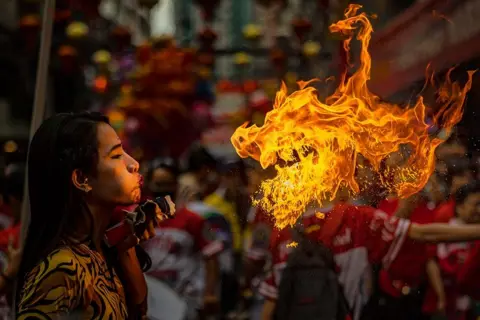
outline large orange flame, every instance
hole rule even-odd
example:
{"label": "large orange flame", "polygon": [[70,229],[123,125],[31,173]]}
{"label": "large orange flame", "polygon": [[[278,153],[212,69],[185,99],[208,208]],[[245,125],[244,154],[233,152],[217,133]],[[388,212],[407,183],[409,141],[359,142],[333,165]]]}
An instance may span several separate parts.
{"label": "large orange flame", "polygon": [[[367,158],[376,170],[380,170],[382,161],[390,154],[399,150],[400,146],[408,145],[411,152],[407,162],[400,167],[388,169],[395,171],[395,180],[382,183],[400,197],[406,197],[421,190],[434,170],[435,150],[442,140],[428,135],[428,125],[425,121],[426,108],[420,95],[414,106],[405,108],[384,102],[368,90],[367,83],[370,77],[371,59],[368,48],[373,29],[365,13],[356,14],[361,5],[350,5],[345,12],[346,19],[330,25],[330,31],[342,33],[346,38],[344,45],[348,53],[350,42],[356,34],[361,44],[360,64],[355,73],[347,79],[343,78],[335,93],[323,102],[319,101],[316,89],[307,86],[309,82],[299,82],[300,89],[289,95],[284,84],[277,94],[273,109],[266,116],[264,125],[260,127],[253,125],[248,128],[246,123],[238,128],[230,139],[238,154],[243,158],[250,157],[260,162],[263,168],[276,164],[276,178],[264,181],[260,187],[264,195],[258,204],[274,215],[277,227],[281,228],[294,223],[310,204],[333,199],[341,186],[345,186],[353,193],[359,193],[359,186],[354,177],[358,153]],[[448,75],[445,83],[440,88],[437,101],[441,106],[434,119],[437,124],[441,123],[446,130],[450,130],[462,117],[466,93],[470,90],[473,72],[468,72],[469,79],[464,87],[450,81]]]}

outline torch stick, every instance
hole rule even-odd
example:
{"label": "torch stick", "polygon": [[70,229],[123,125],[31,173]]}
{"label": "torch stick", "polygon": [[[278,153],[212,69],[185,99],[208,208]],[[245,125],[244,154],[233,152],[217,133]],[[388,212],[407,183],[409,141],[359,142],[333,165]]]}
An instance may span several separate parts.
{"label": "torch stick", "polygon": [[[45,113],[47,88],[48,72],[50,56],[50,51],[52,40],[53,24],[55,8],[55,0],[45,0],[41,33],[40,47],[36,78],[34,103],[33,107],[29,138],[30,141],[43,120]],[[20,246],[22,247],[27,233],[29,222],[29,206],[28,183],[28,171],[25,178],[24,196],[22,205],[21,222]]]}

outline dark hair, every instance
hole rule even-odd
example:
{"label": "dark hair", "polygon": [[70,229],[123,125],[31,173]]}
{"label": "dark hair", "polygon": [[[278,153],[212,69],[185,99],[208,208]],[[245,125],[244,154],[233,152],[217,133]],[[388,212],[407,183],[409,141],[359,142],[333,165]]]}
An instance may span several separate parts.
{"label": "dark hair", "polygon": [[197,172],[203,168],[214,169],[217,167],[217,162],[215,158],[203,147],[199,147],[191,152],[188,158],[188,170],[193,172]]}
{"label": "dark hair", "polygon": [[153,174],[156,169],[165,169],[174,175],[175,179],[179,176],[180,172],[179,167],[177,161],[171,158],[155,158],[150,164],[146,175],[146,179],[147,181],[151,181]]}
{"label": "dark hair", "polygon": [[[99,113],[84,112],[76,114],[58,114],[44,121],[35,134],[29,146],[28,161],[28,187],[30,202],[30,218],[28,232],[25,241],[22,259],[18,274],[17,292],[17,299],[24,284],[24,277],[29,272],[43,259],[55,249],[66,234],[71,231],[71,226],[75,227],[75,221],[84,218],[83,211],[88,212],[81,192],[75,187],[71,181],[72,172],[77,168],[85,174],[95,175],[98,158],[98,149],[97,128],[100,123],[109,123],[107,118]],[[115,264],[107,257],[112,257],[111,253],[106,251],[107,265]]]}
{"label": "dark hair", "polygon": [[459,188],[455,194],[455,201],[456,205],[463,204],[470,194],[476,193],[480,193],[480,182],[475,181],[475,182],[470,183]]}

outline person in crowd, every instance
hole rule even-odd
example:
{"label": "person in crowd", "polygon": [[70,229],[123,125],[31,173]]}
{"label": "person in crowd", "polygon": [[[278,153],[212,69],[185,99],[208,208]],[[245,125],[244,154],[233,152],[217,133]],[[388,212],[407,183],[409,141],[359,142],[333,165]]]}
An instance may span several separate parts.
{"label": "person in crowd", "polygon": [[[372,315],[374,319],[404,319],[413,320],[422,318],[422,306],[426,282],[427,282],[427,271],[432,267],[426,268],[431,263],[435,263],[435,260],[431,261],[427,244],[418,242],[407,238],[395,258],[388,267],[384,267],[380,269],[378,277],[378,295],[377,304]],[[403,211],[404,215],[398,218],[408,219],[412,223],[425,224],[434,222],[435,216],[435,206],[424,193],[417,195],[411,200],[415,202],[413,211],[407,212]],[[378,209],[392,216],[398,213],[399,202],[399,198],[389,198],[380,202]],[[443,295],[440,291],[439,295]]]}
{"label": "person in crowd", "polygon": [[200,147],[190,152],[188,159],[188,171],[185,173],[179,176],[178,185],[179,189],[177,193],[176,202],[177,207],[180,208],[184,206],[191,201],[198,200],[202,200],[207,195],[213,192],[218,187],[217,161],[204,147]]}
{"label": "person in crowd", "polygon": [[[381,263],[387,269],[395,259],[407,239],[426,242],[438,242],[445,241],[456,242],[480,239],[480,225],[451,225],[438,223],[426,224],[413,223],[408,220],[396,217],[403,215],[402,211],[412,211],[416,203],[411,199],[401,200],[396,215],[390,216],[380,210],[369,207],[354,206],[338,200],[335,206],[320,220],[317,215],[307,216],[302,219],[305,229],[314,224],[314,230],[309,235],[310,240],[319,241],[332,250],[338,270],[339,281],[343,286],[345,297],[353,311],[353,319],[359,319],[362,309],[368,300],[370,294],[368,286],[371,284],[370,264]],[[261,293],[268,299],[265,303],[262,315],[262,320],[272,319],[275,307],[281,275],[290,250],[288,244],[292,237],[289,228],[281,230],[274,230],[271,236],[270,250],[273,260],[269,278],[261,284]]]}
{"label": "person in crowd", "polygon": [[[221,279],[221,313],[223,318],[232,313],[237,305],[239,286],[237,274],[240,269],[242,241],[242,232],[239,220],[239,210],[246,211],[242,197],[245,193],[246,178],[242,179],[241,176],[242,167],[241,162],[232,162],[228,163],[223,163],[219,171],[220,175],[219,185],[215,191],[209,195],[200,203],[190,203],[188,206],[191,210],[200,214],[206,219],[213,228],[217,234],[217,238],[224,243],[224,249],[219,257],[220,261]],[[212,209],[221,215],[213,214]],[[246,216],[243,212],[241,215]]]}
{"label": "person in crowd", "polygon": [[[466,319],[467,312],[470,307],[470,299],[466,296],[461,294],[461,288],[462,280],[457,284],[457,278],[461,269],[469,254],[471,244],[466,242],[460,242],[458,243],[440,243],[436,245],[436,256],[438,263],[445,294],[444,309],[443,311],[448,319],[457,320],[461,320]],[[449,222],[450,225],[460,225],[480,223],[480,185],[477,181],[463,186],[458,189],[455,195],[455,215]],[[432,315],[438,311],[438,301],[437,297],[433,292],[433,286],[427,292],[424,308],[425,312]]]}
{"label": "person in crowd", "polygon": [[[148,268],[149,258],[138,245],[139,239],[132,231],[121,237],[118,246],[108,247],[104,240],[106,229],[110,226],[113,213],[117,206],[137,203],[141,197],[142,177],[138,174],[139,164],[123,150],[120,140],[115,131],[109,124],[107,118],[97,113],[80,113],[76,114],[58,114],[44,121],[34,135],[29,147],[28,166],[28,182],[31,216],[18,275],[16,290],[16,319],[57,319],[63,317],[75,317],[93,319],[142,319],[146,313],[147,289],[142,269]],[[152,229],[153,221],[147,220],[148,230]]]}
{"label": "person in crowd", "polygon": [[7,173],[5,179],[5,184],[3,196],[5,204],[9,206],[10,223],[6,224],[6,228],[0,232],[0,251],[6,252],[11,238],[13,238],[16,246],[18,244],[18,240],[20,229],[20,223],[25,181],[25,164],[19,164]]}
{"label": "person in crowd", "polygon": [[451,159],[447,163],[447,174],[445,178],[445,182],[448,193],[446,200],[441,203],[437,206],[436,213],[436,222],[440,222],[447,223],[455,216],[455,195],[458,189],[472,181],[473,177],[473,172],[472,174],[470,163],[467,159],[462,158],[460,159]]}
{"label": "person in crowd", "polygon": [[[144,243],[144,247],[151,257],[152,265],[148,275],[160,280],[167,284],[174,290],[186,301],[188,308],[188,319],[198,319],[208,314],[217,312],[218,302],[218,281],[219,277],[218,264],[218,255],[223,249],[223,243],[217,240],[211,226],[201,215],[184,206],[176,212],[175,216],[171,219],[160,222],[156,230],[156,236],[150,240]],[[156,159],[148,174],[147,185],[151,194],[155,196],[164,196],[169,195],[176,200],[177,182],[179,171],[174,159]]]}

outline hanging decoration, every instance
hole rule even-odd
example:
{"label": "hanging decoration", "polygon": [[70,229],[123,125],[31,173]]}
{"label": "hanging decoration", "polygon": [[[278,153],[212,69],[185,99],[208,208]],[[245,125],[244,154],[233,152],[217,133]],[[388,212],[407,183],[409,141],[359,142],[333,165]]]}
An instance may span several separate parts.
{"label": "hanging decoration", "polygon": [[66,29],[66,34],[68,38],[76,40],[83,39],[88,35],[89,31],[89,27],[84,22],[76,21],[69,24]]}
{"label": "hanging decoration", "polygon": [[70,45],[62,45],[58,50],[58,54],[60,66],[60,71],[65,74],[69,74],[74,72],[75,71],[79,68],[78,59],[78,53],[76,49],[72,46]]}
{"label": "hanging decoration", "polygon": [[312,58],[318,56],[319,53],[321,49],[321,44],[315,41],[308,41],[304,43],[303,48],[303,52],[304,56],[308,58]]}
{"label": "hanging decoration", "polygon": [[249,24],[244,27],[243,32],[243,37],[253,45],[259,44],[258,43],[261,38],[263,34],[261,29],[258,25],[254,24]]}
{"label": "hanging decoration", "polygon": [[310,21],[304,18],[295,18],[297,19],[293,19],[292,24],[293,30],[298,40],[302,43],[305,41],[305,38],[312,28],[312,25]]}
{"label": "hanging decoration", "polygon": [[251,59],[249,55],[244,52],[240,52],[235,54],[234,61],[235,65],[243,67],[250,64],[251,63]]}
{"label": "hanging decoration", "polygon": [[33,50],[36,46],[40,33],[40,17],[37,15],[26,15],[21,18],[19,22],[19,30],[26,50],[29,51]]}
{"label": "hanging decoration", "polygon": [[287,57],[285,53],[282,49],[275,47],[270,52],[270,59],[276,70],[284,70],[286,67]]}

